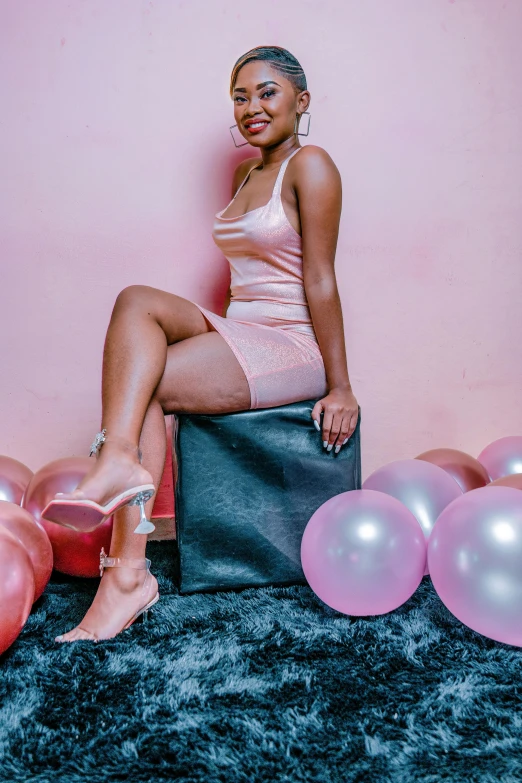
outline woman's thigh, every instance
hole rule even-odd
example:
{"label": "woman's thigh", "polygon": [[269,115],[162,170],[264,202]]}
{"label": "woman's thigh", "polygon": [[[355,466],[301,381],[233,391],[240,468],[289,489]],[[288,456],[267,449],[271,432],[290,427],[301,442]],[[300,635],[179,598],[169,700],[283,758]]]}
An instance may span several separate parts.
{"label": "woman's thigh", "polygon": [[154,396],[160,403],[165,413],[225,413],[250,409],[251,400],[249,385],[243,370],[232,350],[220,334],[209,325],[209,331],[180,341],[168,346],[165,371],[156,389]]}
{"label": "woman's thigh", "polygon": [[152,287],[143,285],[131,285],[121,291],[116,300],[114,312],[118,314],[123,311],[127,318],[134,319],[136,313],[141,315],[146,314],[156,320],[164,332],[169,345],[188,338],[207,332],[213,328],[205,318],[197,306],[191,301],[178,295]]}
{"label": "woman's thigh", "polygon": [[139,313],[146,312],[156,320],[165,333],[168,345],[165,370],[154,394],[165,412],[222,413],[249,409],[251,404],[250,390],[245,374],[232,350],[223,338],[206,319],[196,305],[186,298],[152,287],[141,285],[131,285],[121,292],[116,301],[116,308],[127,312],[127,316],[131,318],[134,310]]}

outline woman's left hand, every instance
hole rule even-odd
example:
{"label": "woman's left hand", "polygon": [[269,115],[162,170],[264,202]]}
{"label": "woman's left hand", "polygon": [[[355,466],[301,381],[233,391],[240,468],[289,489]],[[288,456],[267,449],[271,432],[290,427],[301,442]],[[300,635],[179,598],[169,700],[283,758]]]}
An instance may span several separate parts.
{"label": "woman's left hand", "polygon": [[358,403],[351,389],[341,387],[333,389],[323,398],[316,403],[311,414],[317,431],[321,431],[320,422],[320,416],[323,411],[323,420],[322,433],[323,445],[329,452],[335,444],[335,454],[346,443],[356,428],[358,417]]}

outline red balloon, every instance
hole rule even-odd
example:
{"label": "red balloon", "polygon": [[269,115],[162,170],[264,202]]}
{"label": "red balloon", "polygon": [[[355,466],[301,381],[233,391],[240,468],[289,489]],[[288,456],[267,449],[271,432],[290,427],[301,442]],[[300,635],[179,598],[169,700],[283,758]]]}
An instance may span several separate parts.
{"label": "red balloon", "polygon": [[34,572],[35,582],[35,589],[34,602],[41,596],[50,578],[53,567],[53,552],[49,538],[42,526],[36,522],[29,512],[13,503],[4,502],[0,504],[0,525],[10,531],[25,547],[31,560]]}
{"label": "red balloon", "polygon": [[9,457],[0,455],[0,500],[6,501],[21,505],[23,495],[28,484],[34,473],[29,468],[19,461]]}
{"label": "red balloon", "polygon": [[5,528],[0,527],[0,655],[15,641],[21,631],[29,615],[33,601],[35,586],[33,567],[28,553],[25,548],[16,537]]}
{"label": "red balloon", "polygon": [[57,492],[72,492],[92,466],[92,457],[67,457],[50,462],[35,473],[28,486],[22,504],[44,528],[50,540],[54,556],[54,568],[61,573],[83,577],[99,577],[99,559],[102,546],[108,553],[111,541],[113,520],[112,515],[92,532],[79,532],[41,518],[41,512]]}
{"label": "red balloon", "polygon": [[517,473],[511,475],[505,476],[497,479],[491,482],[488,486],[505,486],[517,489],[522,490],[522,473]]}
{"label": "red balloon", "polygon": [[444,469],[458,484],[464,493],[477,488],[482,487],[489,483],[490,479],[486,469],[478,461],[470,455],[457,449],[447,448],[439,448],[424,452],[415,458],[429,462]]}

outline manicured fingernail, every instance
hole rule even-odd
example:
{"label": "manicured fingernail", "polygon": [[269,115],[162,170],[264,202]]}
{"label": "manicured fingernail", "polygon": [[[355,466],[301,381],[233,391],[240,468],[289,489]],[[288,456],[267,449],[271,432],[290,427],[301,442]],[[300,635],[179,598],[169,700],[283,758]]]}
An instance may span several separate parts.
{"label": "manicured fingernail", "polygon": [[313,422],[314,420],[314,425],[317,431],[320,431],[320,426],[316,420],[314,418]]}
{"label": "manicured fingernail", "polygon": [[333,444],[329,444],[327,448],[327,452],[331,451],[332,447],[333,449]]}
{"label": "manicured fingernail", "polygon": [[335,453],[337,454],[339,451],[341,447],[342,446],[338,444],[335,448]]}
{"label": "manicured fingernail", "polygon": [[324,441],[323,442],[323,447],[326,448],[328,444],[328,441],[326,440]]}
{"label": "manicured fingernail", "polygon": [[344,438],[346,439],[344,440],[342,445],[346,444],[349,439],[349,437],[346,437],[348,438]]}

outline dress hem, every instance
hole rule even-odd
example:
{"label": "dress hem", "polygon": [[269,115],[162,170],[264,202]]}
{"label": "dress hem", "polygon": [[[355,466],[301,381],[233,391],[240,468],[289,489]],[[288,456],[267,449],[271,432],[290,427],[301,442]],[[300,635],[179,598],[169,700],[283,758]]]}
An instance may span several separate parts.
{"label": "dress hem", "polygon": [[219,320],[214,321],[213,315],[218,319],[221,317],[194,302],[193,302],[198,308],[206,319],[214,326],[216,331],[221,335],[233,352],[239,363],[245,375],[249,387],[250,395],[250,409],[254,409],[257,404],[257,395],[254,383],[250,376],[248,368],[242,355],[227,334],[223,332],[219,329]]}

